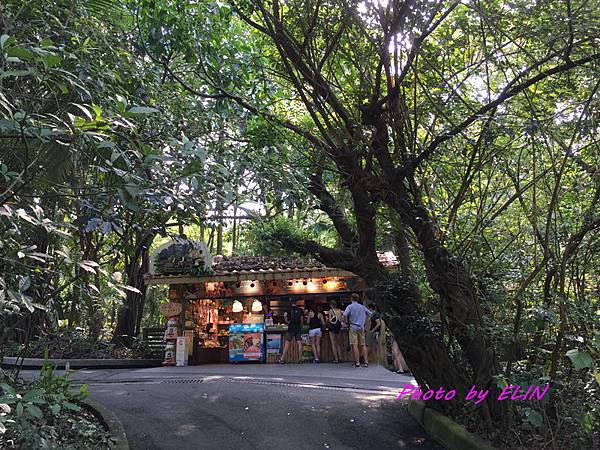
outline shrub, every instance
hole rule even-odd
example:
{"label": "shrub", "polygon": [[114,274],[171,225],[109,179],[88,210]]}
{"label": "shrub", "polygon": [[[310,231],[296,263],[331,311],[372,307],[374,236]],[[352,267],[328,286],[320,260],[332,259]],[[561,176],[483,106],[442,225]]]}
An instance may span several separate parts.
{"label": "shrub", "polygon": [[54,367],[48,364],[47,357],[38,379],[33,382],[26,382],[20,379],[11,379],[5,372],[0,373],[0,448],[15,449],[109,449],[115,447],[108,432],[92,414],[82,409],[79,402],[87,396],[87,385],[83,385],[78,391],[74,391],[68,377],[68,369],[64,375],[57,375]]}

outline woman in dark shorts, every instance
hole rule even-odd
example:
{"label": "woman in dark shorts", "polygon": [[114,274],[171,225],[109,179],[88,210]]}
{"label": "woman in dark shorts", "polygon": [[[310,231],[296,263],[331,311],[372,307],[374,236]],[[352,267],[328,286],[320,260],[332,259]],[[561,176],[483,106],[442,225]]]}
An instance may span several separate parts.
{"label": "woman in dark shorts", "polygon": [[322,335],[322,329],[324,321],[323,315],[321,312],[321,308],[317,305],[312,307],[309,311],[308,315],[309,329],[309,336],[310,340],[315,363],[320,363],[320,355],[321,351],[320,342]]}
{"label": "woman in dark shorts", "polygon": [[341,321],[343,312],[338,308],[335,300],[330,300],[330,308],[328,312],[327,328],[331,343],[334,360],[334,364],[343,361],[341,350],[342,346],[340,342],[342,325]]}
{"label": "woman in dark shorts", "polygon": [[298,350],[298,362],[300,362],[302,358],[302,346],[301,331],[303,315],[303,310],[298,305],[298,300],[294,299],[292,302],[292,306],[289,312],[283,314],[288,325],[288,329],[285,335],[285,341],[284,348],[279,361],[280,364],[284,364],[285,357],[290,349],[290,341],[295,340]]}

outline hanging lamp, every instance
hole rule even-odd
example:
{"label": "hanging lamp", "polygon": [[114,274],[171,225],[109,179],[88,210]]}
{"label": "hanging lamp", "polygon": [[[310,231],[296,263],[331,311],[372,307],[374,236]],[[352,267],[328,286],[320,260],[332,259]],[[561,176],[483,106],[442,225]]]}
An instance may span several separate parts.
{"label": "hanging lamp", "polygon": [[259,312],[263,310],[262,303],[258,300],[254,300],[251,308],[252,312]]}
{"label": "hanging lamp", "polygon": [[237,313],[243,311],[243,307],[242,303],[238,300],[236,300],[233,302],[232,311]]}

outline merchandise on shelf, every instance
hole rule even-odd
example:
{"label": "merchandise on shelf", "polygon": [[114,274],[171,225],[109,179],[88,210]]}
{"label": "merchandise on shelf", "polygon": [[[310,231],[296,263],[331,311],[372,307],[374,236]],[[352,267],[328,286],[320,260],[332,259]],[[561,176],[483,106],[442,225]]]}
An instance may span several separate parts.
{"label": "merchandise on shelf", "polygon": [[170,317],[167,322],[167,327],[165,331],[163,339],[166,340],[172,339],[176,339],[178,334],[177,330],[177,326],[178,322],[177,317]]}
{"label": "merchandise on shelf", "polygon": [[174,365],[176,361],[176,357],[175,348],[174,344],[172,342],[168,342],[165,347],[165,355],[164,360],[162,364],[165,365]]}
{"label": "merchandise on shelf", "polygon": [[208,299],[197,300],[191,301],[189,305],[189,312],[193,322],[194,333],[198,340],[200,347],[209,348],[221,347],[218,338],[220,330],[219,327],[219,310],[215,301]]}

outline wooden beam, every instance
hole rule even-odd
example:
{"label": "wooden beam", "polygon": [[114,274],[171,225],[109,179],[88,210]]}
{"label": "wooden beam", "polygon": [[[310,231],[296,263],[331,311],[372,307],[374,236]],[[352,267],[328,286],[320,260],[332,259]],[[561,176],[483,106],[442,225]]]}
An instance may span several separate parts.
{"label": "wooden beam", "polygon": [[144,278],[146,285],[165,285],[188,284],[223,281],[238,281],[251,280],[263,281],[280,280],[292,278],[315,278],[334,277],[357,278],[356,274],[341,269],[325,268],[305,271],[293,270],[276,270],[254,271],[243,271],[232,273],[230,272],[198,277],[187,275],[146,275]]}

